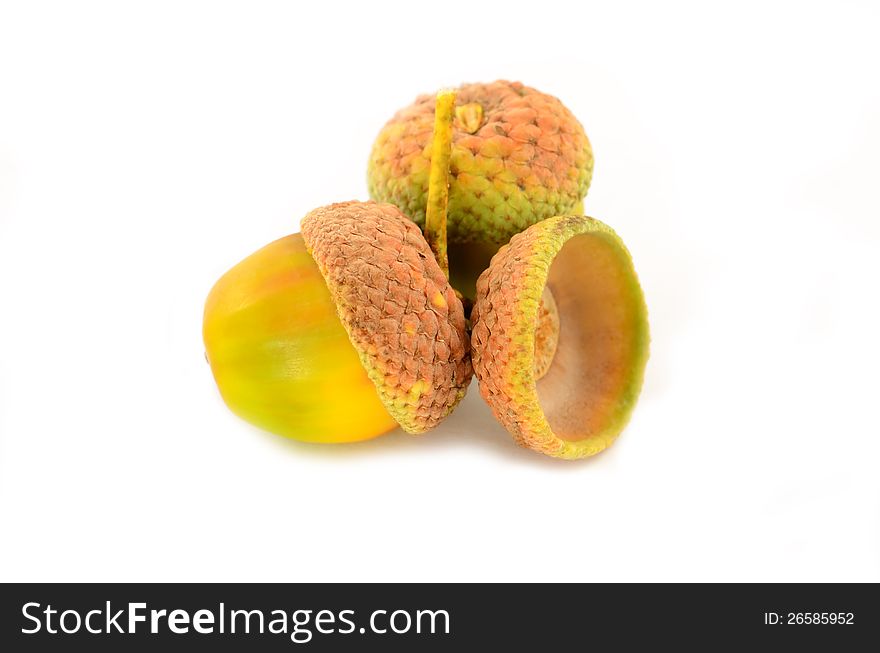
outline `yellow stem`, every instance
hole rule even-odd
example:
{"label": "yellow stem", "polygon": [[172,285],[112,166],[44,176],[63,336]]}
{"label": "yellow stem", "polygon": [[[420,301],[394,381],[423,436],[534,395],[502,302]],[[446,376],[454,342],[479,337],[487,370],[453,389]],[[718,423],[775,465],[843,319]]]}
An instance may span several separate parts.
{"label": "yellow stem", "polygon": [[452,146],[452,140],[455,99],[455,91],[447,89],[438,92],[436,99],[434,129],[432,140],[428,193],[424,234],[427,241],[447,279],[449,278],[446,229],[449,188],[449,171]]}

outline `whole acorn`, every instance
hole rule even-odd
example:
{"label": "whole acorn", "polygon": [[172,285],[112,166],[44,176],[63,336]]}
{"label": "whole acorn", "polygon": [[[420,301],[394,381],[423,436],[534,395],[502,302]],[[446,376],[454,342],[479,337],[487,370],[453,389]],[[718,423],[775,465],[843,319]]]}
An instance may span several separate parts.
{"label": "whole acorn", "polygon": [[259,250],[228,271],[212,289],[205,304],[203,333],[206,355],[222,397],[234,413],[267,430],[301,440],[321,442],[347,442],[372,438],[399,426],[411,433],[422,433],[439,423],[460,401],[472,376],[463,308],[418,227],[392,205],[354,201],[325,206],[309,213],[302,221],[302,233],[287,236]]}

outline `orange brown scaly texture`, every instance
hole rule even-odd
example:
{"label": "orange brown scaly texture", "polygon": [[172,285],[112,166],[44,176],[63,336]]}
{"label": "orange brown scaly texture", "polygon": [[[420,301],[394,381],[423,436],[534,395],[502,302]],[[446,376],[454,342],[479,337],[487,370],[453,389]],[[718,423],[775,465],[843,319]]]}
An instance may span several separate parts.
{"label": "orange brown scaly texture", "polygon": [[[520,445],[554,455],[561,449],[561,445],[549,430],[536,397],[534,366],[534,336],[527,320],[537,315],[549,268],[556,251],[540,246],[543,234],[535,228],[517,235],[494,256],[491,267],[482,274],[477,283],[477,298],[471,316],[473,326],[472,339],[472,357],[475,371],[480,383],[480,392],[492,409],[496,417]],[[528,267],[519,261],[534,263]]]}

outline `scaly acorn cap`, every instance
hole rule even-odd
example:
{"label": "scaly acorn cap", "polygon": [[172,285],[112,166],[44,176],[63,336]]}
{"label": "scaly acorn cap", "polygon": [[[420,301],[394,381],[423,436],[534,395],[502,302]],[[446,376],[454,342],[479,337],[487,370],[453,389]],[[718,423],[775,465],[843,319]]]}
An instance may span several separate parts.
{"label": "scaly acorn cap", "polygon": [[393,205],[352,201],[329,205],[310,212],[301,222],[302,233],[308,249],[318,266],[337,308],[338,315],[385,407],[402,428],[411,433],[421,433],[438,424],[463,397],[472,375],[463,307],[433,255],[420,229]]}
{"label": "scaly acorn cap", "polygon": [[472,315],[472,361],[482,394],[497,418],[520,444],[551,456],[574,459],[594,455],[609,446],[625,426],[638,399],[648,355],[649,335],[646,304],[628,250],[611,228],[597,220],[582,216],[554,217],[529,227],[500,249],[477,282],[477,296]]}
{"label": "scaly acorn cap", "polygon": [[[465,84],[458,88],[451,159],[448,216],[448,236],[450,245],[473,243],[499,246],[527,227],[546,218],[579,211],[592,177],[593,159],[591,145],[580,123],[558,99],[517,82],[498,81],[491,83]],[[434,120],[434,95],[422,95],[411,105],[397,112],[381,131],[374,144],[368,166],[368,185],[371,198],[396,205],[420,225],[424,225],[428,195],[432,131]]]}

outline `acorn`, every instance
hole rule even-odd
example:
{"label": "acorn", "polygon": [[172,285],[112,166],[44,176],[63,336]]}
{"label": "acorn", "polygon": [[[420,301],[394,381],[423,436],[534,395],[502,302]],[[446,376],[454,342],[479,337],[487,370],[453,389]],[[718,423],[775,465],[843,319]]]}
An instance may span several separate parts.
{"label": "acorn", "polygon": [[477,282],[471,334],[472,361],[482,395],[497,418],[519,444],[550,456],[572,459],[594,455],[610,445],[627,424],[641,389],[649,351],[649,328],[645,300],[629,252],[615,232],[601,221],[578,215],[552,217],[529,227],[500,249]]}
{"label": "acorn", "polygon": [[[419,227],[392,204],[351,201],[317,208],[302,219],[302,233],[287,236],[257,251],[224,274],[210,292],[205,305],[203,331],[206,356],[223,399],[233,412],[263,429],[300,440],[319,442],[349,442],[373,438],[399,426],[409,433],[423,433],[441,422],[463,398],[472,375],[464,309]],[[440,206],[447,180],[439,167],[435,194]],[[446,98],[441,122],[451,123],[452,99]],[[440,236],[429,233],[435,245],[446,234],[439,223]],[[440,131],[448,132],[448,125],[441,124]]]}
{"label": "acorn", "polygon": [[[541,220],[560,215],[583,212],[582,203],[591,183],[594,153],[582,125],[560,100],[521,83],[502,80],[490,83],[464,84],[458,88],[453,126],[448,215],[449,254],[453,285],[467,297],[473,298],[475,281],[499,247],[516,234]],[[368,165],[368,185],[371,199],[393,203],[421,226],[425,223],[428,203],[429,175],[432,164],[432,125],[434,121],[434,96],[421,95],[413,103],[397,112],[384,126],[374,142]]]}

